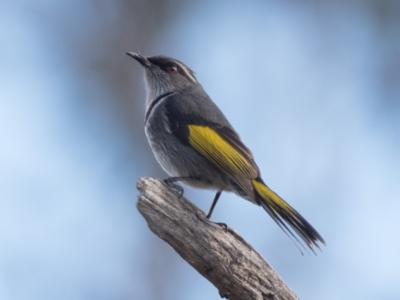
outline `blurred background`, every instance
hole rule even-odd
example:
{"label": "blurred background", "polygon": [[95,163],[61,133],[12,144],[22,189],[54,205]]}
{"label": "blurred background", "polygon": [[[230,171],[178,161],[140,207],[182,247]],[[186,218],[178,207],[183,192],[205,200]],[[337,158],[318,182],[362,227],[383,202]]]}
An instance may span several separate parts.
{"label": "blurred background", "polygon": [[[320,233],[327,243],[322,254],[302,256],[293,244],[262,209],[231,194],[224,193],[213,215],[213,220],[227,223],[246,239],[273,267],[301,299],[400,299],[400,0],[312,1],[98,1],[21,1],[1,0],[0,15],[0,299],[168,299],[220,299],[217,289],[195,271],[166,244],[151,233],[135,206],[137,199],[136,181],[140,177],[166,178],[151,153],[143,130],[145,89],[141,65],[124,54],[130,50],[148,56],[162,54],[181,60],[196,72],[199,81],[235,127],[254,154],[266,183],[299,211]],[[209,209],[215,193],[185,188],[185,195],[205,212]]]}

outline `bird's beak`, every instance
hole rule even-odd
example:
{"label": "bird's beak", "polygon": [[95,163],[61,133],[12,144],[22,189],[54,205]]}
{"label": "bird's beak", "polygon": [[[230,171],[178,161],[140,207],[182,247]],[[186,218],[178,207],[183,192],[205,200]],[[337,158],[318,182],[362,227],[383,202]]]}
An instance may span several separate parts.
{"label": "bird's beak", "polygon": [[128,52],[127,55],[133,58],[139,62],[142,66],[146,68],[150,68],[152,65],[150,61],[145,57],[139,54],[131,52]]}

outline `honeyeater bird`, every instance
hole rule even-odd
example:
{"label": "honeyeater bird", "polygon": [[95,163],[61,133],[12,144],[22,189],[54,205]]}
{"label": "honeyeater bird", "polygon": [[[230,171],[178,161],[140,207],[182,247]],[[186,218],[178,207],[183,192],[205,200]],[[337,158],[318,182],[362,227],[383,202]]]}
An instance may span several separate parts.
{"label": "honeyeater bird", "polygon": [[147,92],[145,122],[145,131],[152,150],[157,160],[161,166],[171,177],[165,180],[169,185],[178,188],[174,182],[178,181],[195,188],[215,190],[216,194],[207,218],[211,217],[212,212],[222,192],[232,192],[243,198],[263,207],[277,224],[289,235],[299,242],[297,238],[290,229],[294,230],[297,234],[314,253],[314,247],[319,248],[319,242],[325,244],[324,240],[316,230],[293,208],[267,186],[261,177],[259,169],[250,150],[245,146],[237,133],[221,111],[210,98],[196,78],[194,72],[179,60],[163,56],[144,57],[138,53],[126,53],[139,62],[144,67]]}

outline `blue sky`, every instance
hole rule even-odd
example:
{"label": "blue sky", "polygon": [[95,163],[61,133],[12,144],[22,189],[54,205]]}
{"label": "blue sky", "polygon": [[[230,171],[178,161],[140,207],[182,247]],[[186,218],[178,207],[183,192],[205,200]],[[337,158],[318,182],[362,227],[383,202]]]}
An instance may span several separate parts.
{"label": "blue sky", "polygon": [[[400,49],[394,37],[400,26],[395,22],[382,29],[367,6],[324,3],[256,2],[252,5],[226,2],[181,5],[179,12],[169,10],[173,18],[152,33],[146,45],[139,44],[141,33],[151,30],[137,26],[136,20],[119,20],[132,31],[118,51],[102,53],[98,74],[94,76],[84,71],[74,59],[78,54],[84,61],[91,53],[80,53],[84,42],[101,51],[107,49],[92,32],[97,7],[90,2],[63,4],[38,2],[34,4],[6,2],[0,13],[0,81],[0,221],[0,299],[220,299],[216,289],[192,269],[167,245],[152,234],[136,209],[136,180],[143,176],[163,177],[143,140],[144,90],[141,67],[123,53],[140,50],[143,55],[163,54],[177,58],[191,67],[207,92],[222,110],[253,152],[266,183],[293,206],[321,233],[328,245],[319,256],[301,256],[291,242],[260,208],[231,194],[223,194],[213,216],[214,221],[223,221],[242,235],[276,270],[301,299],[396,299],[400,296],[399,279],[400,220],[397,215],[400,209],[399,102],[399,82],[386,58]],[[130,71],[122,79],[133,82],[130,101],[135,104],[135,129],[128,131],[114,105],[116,94],[106,84],[110,56]],[[185,195],[206,212],[211,204],[213,193],[186,188]],[[104,40],[113,40],[112,33],[118,29],[116,12],[109,6],[106,14]],[[138,2],[138,15],[145,11],[143,2]],[[150,23],[158,14],[141,17]],[[386,80],[381,77],[386,73],[393,75]],[[60,32],[60,25],[69,24]]]}

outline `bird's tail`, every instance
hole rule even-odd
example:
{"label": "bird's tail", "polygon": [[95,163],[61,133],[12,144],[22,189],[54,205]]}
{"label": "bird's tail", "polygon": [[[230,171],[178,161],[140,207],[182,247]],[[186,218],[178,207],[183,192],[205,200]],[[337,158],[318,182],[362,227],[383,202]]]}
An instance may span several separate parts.
{"label": "bird's tail", "polygon": [[288,227],[287,224],[294,230],[315,254],[314,247],[315,247],[321,250],[318,244],[320,242],[325,245],[323,238],[319,234],[299,213],[275,193],[263,182],[261,178],[251,180],[258,197],[259,203],[268,213],[279,226],[286,234],[290,235],[298,242],[302,245],[297,238]]}

